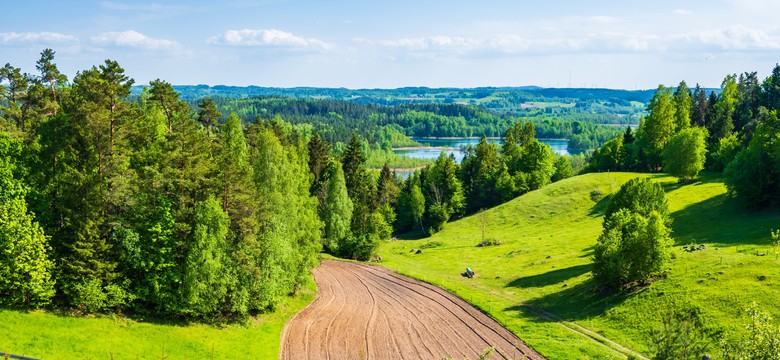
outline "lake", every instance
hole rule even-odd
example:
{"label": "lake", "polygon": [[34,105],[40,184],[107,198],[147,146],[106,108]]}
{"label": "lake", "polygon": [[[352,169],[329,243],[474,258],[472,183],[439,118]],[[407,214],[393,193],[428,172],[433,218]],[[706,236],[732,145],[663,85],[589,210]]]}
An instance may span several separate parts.
{"label": "lake", "polygon": [[[436,159],[442,151],[454,155],[456,163],[460,163],[465,154],[461,149],[462,146],[471,145],[475,145],[480,142],[480,138],[411,138],[425,147],[417,148],[406,148],[394,150],[395,154],[406,156],[411,158]],[[564,139],[538,139],[540,142],[548,144],[556,154],[568,155],[568,140]],[[500,138],[489,138],[488,141],[492,143],[496,143],[500,146],[502,142]]]}

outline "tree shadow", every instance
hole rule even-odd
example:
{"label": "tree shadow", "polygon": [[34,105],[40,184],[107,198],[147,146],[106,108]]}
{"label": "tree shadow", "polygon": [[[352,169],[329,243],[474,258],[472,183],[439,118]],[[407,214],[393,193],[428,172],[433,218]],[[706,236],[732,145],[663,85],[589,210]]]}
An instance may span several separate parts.
{"label": "tree shadow", "polygon": [[780,219],[780,212],[772,209],[760,210],[747,209],[739,200],[733,198],[727,194],[722,194],[691,205],[671,213],[673,234],[676,245],[698,244],[702,243],[730,245],[747,244],[768,244],[770,240],[770,232],[776,225]]}
{"label": "tree shadow", "polygon": [[[642,288],[612,292],[605,291],[594,279],[590,278],[585,281],[576,285],[563,287],[558,291],[506,308],[507,311],[517,311],[531,319],[538,322],[561,321],[576,321],[591,318],[603,314],[608,310],[622,303],[635,294],[646,290]],[[549,317],[552,313],[554,318]]]}
{"label": "tree shadow", "polygon": [[584,264],[555,270],[540,274],[522,277],[520,277],[508,283],[505,287],[517,287],[521,288],[542,287],[562,283],[570,279],[586,273],[590,271],[592,267],[592,264]]}
{"label": "tree shadow", "polygon": [[394,237],[398,240],[417,240],[426,238],[430,237],[426,232],[419,230],[411,230],[413,231],[403,232],[405,233],[395,234]]}
{"label": "tree shadow", "polygon": [[[591,208],[588,214],[589,216],[596,217],[602,216],[605,214],[607,207],[610,202],[612,198],[613,194],[608,194],[597,201]],[[593,193],[591,196],[593,200]]]}

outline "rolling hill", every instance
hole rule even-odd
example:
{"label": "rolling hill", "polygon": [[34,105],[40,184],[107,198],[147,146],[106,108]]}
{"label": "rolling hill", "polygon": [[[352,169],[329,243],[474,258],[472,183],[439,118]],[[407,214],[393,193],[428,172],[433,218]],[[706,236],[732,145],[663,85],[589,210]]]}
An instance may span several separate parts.
{"label": "rolling hill", "polygon": [[[697,183],[681,186],[670,176],[627,173],[599,173],[574,177],[527,194],[483,213],[450,223],[443,231],[427,239],[384,243],[380,249],[384,267],[444,287],[487,312],[544,355],[554,359],[617,358],[649,354],[651,343],[650,330],[660,325],[666,309],[685,306],[699,309],[707,326],[733,336],[743,331],[747,318],[743,309],[754,301],[775,317],[780,314],[780,262],[770,246],[770,230],[780,222],[778,211],[750,211],[729,196],[720,178],[708,177]],[[604,293],[590,278],[592,249],[601,230],[602,215],[611,194],[626,181],[636,176],[650,176],[664,186],[674,221],[675,255],[664,278],[642,289],[615,294]],[[482,223],[487,236],[501,241],[498,246],[476,247],[482,236]],[[705,244],[707,249],[690,253],[682,250],[682,245]],[[472,280],[461,275],[468,266],[478,275]],[[710,353],[720,354],[716,344],[712,344]],[[424,249],[420,255],[410,252],[411,248]]]}

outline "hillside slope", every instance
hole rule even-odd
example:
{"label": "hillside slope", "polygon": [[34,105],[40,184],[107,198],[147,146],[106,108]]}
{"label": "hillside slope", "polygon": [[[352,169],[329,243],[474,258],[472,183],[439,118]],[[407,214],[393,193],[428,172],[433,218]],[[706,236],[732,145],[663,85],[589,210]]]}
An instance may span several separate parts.
{"label": "hillside slope", "polygon": [[[603,173],[579,176],[556,183],[484,212],[449,224],[445,230],[425,240],[387,242],[379,249],[385,267],[444,287],[486,311],[537,350],[552,359],[587,358],[623,358],[636,352],[648,356],[650,343],[649,330],[659,325],[664,309],[682,305],[699,307],[708,326],[722,329],[731,334],[742,332],[747,319],[742,310],[754,300],[776,317],[780,314],[780,305],[774,300],[780,297],[780,262],[774,254],[756,256],[756,252],[771,253],[769,234],[772,227],[780,227],[780,214],[776,211],[750,212],[729,197],[721,180],[713,178],[685,186],[678,185],[672,177],[627,173]],[[631,294],[603,294],[590,277],[592,249],[600,232],[603,213],[610,195],[626,181],[636,176],[649,176],[664,185],[674,221],[675,257],[667,273],[668,277]],[[482,224],[486,224],[486,237],[501,240],[499,246],[477,247],[482,237]],[[681,245],[706,244],[707,250],[690,253],[681,250]],[[468,266],[478,274],[473,280],[460,276]],[[411,248],[423,248],[421,255],[410,252]],[[710,353],[719,354],[714,345]]]}

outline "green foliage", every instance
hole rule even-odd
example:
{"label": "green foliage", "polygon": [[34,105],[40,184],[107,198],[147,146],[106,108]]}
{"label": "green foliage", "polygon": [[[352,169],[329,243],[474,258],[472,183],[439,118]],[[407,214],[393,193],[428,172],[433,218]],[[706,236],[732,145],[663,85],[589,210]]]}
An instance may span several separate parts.
{"label": "green foliage", "polygon": [[671,89],[660,85],[659,86],[647,107],[648,115],[640,125],[638,141],[644,151],[646,162],[650,169],[656,169],[661,163],[661,154],[663,150],[677,130],[676,110]]}
{"label": "green foliage", "polygon": [[704,167],[706,156],[706,144],[707,134],[705,129],[699,128],[689,128],[681,131],[671,139],[663,151],[663,165],[664,171],[681,179],[681,181],[689,181],[695,178]]}
{"label": "green foliage", "polygon": [[623,185],[611,200],[605,213],[602,232],[597,241],[594,251],[594,277],[602,284],[615,288],[634,282],[646,283],[653,274],[659,273],[670,258],[672,240],[670,236],[668,206],[662,187],[648,179],[635,178]]}
{"label": "green foliage", "polygon": [[573,171],[571,162],[569,157],[563,156],[558,156],[555,160],[554,165],[555,171],[551,179],[552,183],[553,182],[559,181],[573,176]]}
{"label": "green foliage", "polygon": [[738,85],[736,81],[736,75],[728,75],[723,81],[721,86],[722,90],[718,96],[717,101],[714,105],[713,110],[713,119],[708,128],[710,135],[710,141],[713,145],[717,144],[719,140],[730,135],[734,129],[734,116],[738,102],[740,102],[738,89]]}
{"label": "green foliage", "polygon": [[651,351],[654,359],[663,360],[681,359],[686,360],[699,360],[703,358],[717,333],[711,329],[707,328],[700,308],[688,304],[680,305],[669,303],[664,306],[665,310],[661,318],[662,325],[649,331],[652,342]]}
{"label": "green foliage", "polygon": [[772,318],[764,311],[760,310],[759,306],[755,302],[745,310],[750,318],[750,322],[745,327],[748,333],[735,340],[731,340],[723,339],[722,344],[723,350],[722,354],[723,358],[739,360],[775,360],[780,359],[780,326],[772,322]]}
{"label": "green foliage", "polygon": [[681,81],[674,93],[673,98],[675,109],[675,128],[677,132],[681,131],[690,127],[691,110],[693,103],[691,91],[685,82],[686,81]]}
{"label": "green foliage", "polygon": [[594,278],[604,285],[615,288],[634,282],[646,283],[652,275],[659,273],[670,258],[672,241],[670,231],[667,227],[661,214],[653,210],[647,217],[635,212],[622,208],[605,219],[602,235],[598,239],[594,251]]}
{"label": "green foliage", "polygon": [[614,194],[607,207],[604,217],[606,222],[614,212],[615,213],[622,209],[626,209],[632,212],[637,213],[648,218],[651,212],[656,211],[668,222],[670,214],[666,197],[663,188],[658,183],[646,178],[634,178],[622,185],[618,192]]}
{"label": "green foliage", "polygon": [[623,136],[619,136],[607,142],[599,149],[595,151],[591,157],[591,161],[586,169],[588,171],[617,171],[624,168],[625,158],[625,152],[623,140]]}
{"label": "green foliage", "polygon": [[327,193],[324,205],[320,212],[320,217],[324,222],[323,237],[324,246],[330,253],[338,253],[338,249],[339,245],[342,241],[350,236],[350,228],[353,208],[353,204],[348,195],[341,164],[337,160],[333,160],[328,164],[327,171],[327,176],[328,180],[327,189]]}
{"label": "green foliage", "polygon": [[206,316],[218,314],[224,301],[229,287],[235,286],[235,279],[231,279],[228,264],[227,244],[229,219],[216,197],[211,197],[206,200],[198,203],[195,210],[195,227],[184,266],[182,285],[186,312],[198,316]]}
{"label": "green foliage", "polygon": [[777,136],[780,130],[780,125],[775,112],[768,113],[764,112],[763,120],[757,127],[753,136],[747,146],[739,151],[734,160],[729,163],[724,172],[728,189],[751,206],[758,207],[767,205],[777,200],[780,195],[780,183],[778,175],[780,171],[780,152],[777,141]]}
{"label": "green foliage", "polygon": [[465,198],[463,193],[461,181],[457,177],[457,167],[453,156],[447,156],[443,151],[434,164],[421,171],[421,177],[423,180],[421,190],[425,198],[426,209],[425,222],[429,224],[429,232],[433,232],[440,231],[450,218],[461,216],[465,208]]}
{"label": "green foliage", "polygon": [[14,178],[14,170],[18,170],[15,160],[20,156],[21,142],[3,133],[0,133],[0,304],[39,307],[47,304],[54,294],[53,263],[49,257],[51,250],[42,228],[34,219],[34,215],[28,211],[25,197],[27,190],[19,180]]}

